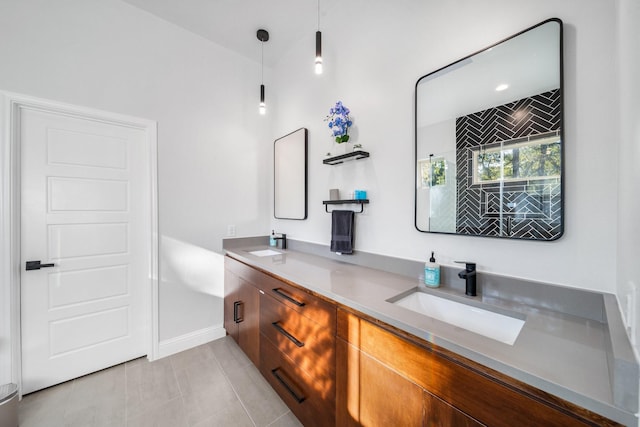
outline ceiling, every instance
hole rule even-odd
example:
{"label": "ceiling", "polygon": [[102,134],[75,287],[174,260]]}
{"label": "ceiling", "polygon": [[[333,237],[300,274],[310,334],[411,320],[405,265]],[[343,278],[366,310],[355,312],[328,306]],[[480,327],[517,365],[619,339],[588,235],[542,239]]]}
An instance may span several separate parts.
{"label": "ceiling", "polygon": [[[259,63],[261,56],[261,47],[256,35],[258,29],[263,28],[269,32],[270,38],[264,47],[264,64],[272,67],[286,50],[304,38],[312,38],[318,26],[318,0],[145,0],[123,0],[123,1],[148,12],[242,55]],[[322,0],[320,4],[321,9],[320,24],[326,11],[337,0]]]}
{"label": "ceiling", "polygon": [[[422,78],[417,87],[417,126],[422,127],[452,119],[548,91],[560,87],[561,82],[560,61],[560,28],[557,22],[548,22],[501,43]],[[496,88],[500,84],[509,84],[508,90],[498,91]]]}

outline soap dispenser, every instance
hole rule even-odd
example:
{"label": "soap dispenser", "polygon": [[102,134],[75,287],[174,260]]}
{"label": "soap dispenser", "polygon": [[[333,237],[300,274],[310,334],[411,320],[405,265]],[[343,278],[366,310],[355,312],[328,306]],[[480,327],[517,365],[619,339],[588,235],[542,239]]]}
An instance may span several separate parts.
{"label": "soap dispenser", "polygon": [[269,246],[274,247],[278,246],[277,245],[277,241],[275,238],[275,234],[273,229],[269,240]]}
{"label": "soap dispenser", "polygon": [[439,287],[440,283],[440,266],[436,262],[434,256],[434,252],[432,251],[429,261],[425,263],[424,274],[424,282],[426,286],[431,287]]}

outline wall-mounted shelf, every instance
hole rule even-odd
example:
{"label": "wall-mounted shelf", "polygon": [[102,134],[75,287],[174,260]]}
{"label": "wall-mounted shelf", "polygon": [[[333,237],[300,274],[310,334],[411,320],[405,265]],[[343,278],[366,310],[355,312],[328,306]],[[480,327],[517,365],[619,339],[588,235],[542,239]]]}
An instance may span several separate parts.
{"label": "wall-mounted shelf", "polygon": [[335,165],[343,163],[346,161],[364,159],[362,158],[367,158],[371,155],[365,151],[354,151],[352,152],[336,156],[329,157],[323,160],[323,164]]}
{"label": "wall-mounted shelf", "polygon": [[326,200],[322,202],[325,206],[325,210],[327,213],[331,213],[328,209],[328,205],[345,204],[359,204],[361,208],[361,209],[358,213],[362,213],[363,211],[364,204],[368,204],[370,200],[366,199],[348,199],[344,200]]}

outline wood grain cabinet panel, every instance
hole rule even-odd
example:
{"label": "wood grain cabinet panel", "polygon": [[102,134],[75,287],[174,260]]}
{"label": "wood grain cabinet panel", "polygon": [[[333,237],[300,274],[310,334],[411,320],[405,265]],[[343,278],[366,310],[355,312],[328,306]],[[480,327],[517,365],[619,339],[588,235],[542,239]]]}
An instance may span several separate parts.
{"label": "wood grain cabinet panel", "polygon": [[262,374],[291,410],[306,427],[318,426],[323,427],[335,425],[335,380],[318,380],[312,377],[273,345],[268,339],[262,339],[260,345],[261,362],[260,369]]}
{"label": "wood grain cabinet panel", "polygon": [[345,341],[338,338],[336,342],[337,359],[336,386],[336,426],[422,426],[423,420],[423,390],[415,384]]}
{"label": "wood grain cabinet panel", "polygon": [[485,424],[480,423],[471,417],[445,402],[430,393],[424,391],[424,398],[425,411],[424,422],[424,427],[486,427]]}

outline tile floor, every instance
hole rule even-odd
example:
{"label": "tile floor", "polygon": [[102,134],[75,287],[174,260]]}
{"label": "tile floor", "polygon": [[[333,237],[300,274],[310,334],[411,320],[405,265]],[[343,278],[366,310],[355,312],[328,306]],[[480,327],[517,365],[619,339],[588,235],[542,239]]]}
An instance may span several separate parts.
{"label": "tile floor", "polygon": [[25,396],[19,405],[19,415],[20,427],[130,427],[147,426],[162,427],[203,426],[277,427],[302,426],[249,360],[229,336],[215,341],[151,363],[144,358],[138,359]]}

